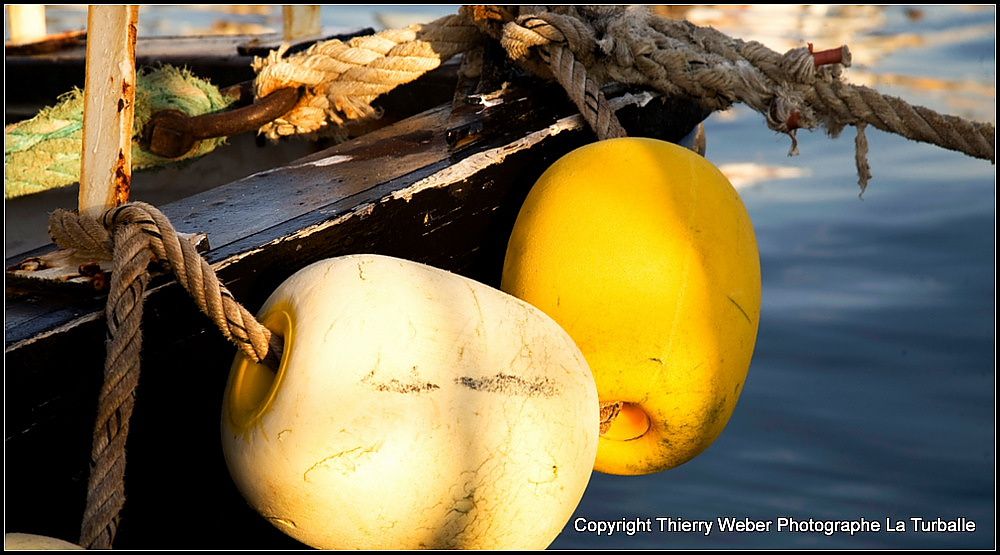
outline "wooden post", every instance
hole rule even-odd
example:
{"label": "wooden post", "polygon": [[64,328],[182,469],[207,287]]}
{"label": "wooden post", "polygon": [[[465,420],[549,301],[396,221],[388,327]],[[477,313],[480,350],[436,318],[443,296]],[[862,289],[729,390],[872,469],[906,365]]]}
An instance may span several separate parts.
{"label": "wooden post", "polygon": [[44,39],[47,35],[44,5],[8,5],[9,13],[10,45],[17,45],[34,42]]}
{"label": "wooden post", "polygon": [[304,38],[318,36],[321,32],[321,19],[320,15],[321,5],[285,5],[282,7],[283,13],[283,38],[285,42],[293,43]]}
{"label": "wooden post", "polygon": [[88,212],[95,216],[107,209],[128,202],[131,180],[131,150],[133,126],[135,87],[135,46],[138,17],[138,6],[91,5],[89,9],[84,108],[83,145],[79,200],[80,214]]}

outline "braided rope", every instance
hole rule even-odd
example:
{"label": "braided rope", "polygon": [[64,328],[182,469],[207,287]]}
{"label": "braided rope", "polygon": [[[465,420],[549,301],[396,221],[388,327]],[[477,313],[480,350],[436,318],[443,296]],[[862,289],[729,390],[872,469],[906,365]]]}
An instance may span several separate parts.
{"label": "braided rope", "polygon": [[[595,104],[586,90],[598,90],[599,83],[612,81],[654,89],[668,96],[682,95],[692,98],[708,110],[723,110],[740,101],[762,114],[769,128],[789,135],[792,140],[791,154],[797,153],[796,129],[824,127],[834,136],[847,124],[857,127],[856,164],[862,191],[870,178],[864,127],[868,124],[887,132],[995,162],[995,125],[938,113],[865,87],[842,82],[842,69],[850,65],[850,51],[842,46],[840,63],[818,66],[810,48],[794,48],[781,55],[757,42],[734,39],[710,27],[654,16],[646,11],[621,7],[554,7],[550,12],[538,7],[479,7],[465,10],[489,36],[497,37],[498,24],[503,24],[500,40],[510,56],[539,74],[535,53],[564,87],[600,137],[602,130]],[[570,56],[555,53],[569,49]]]}
{"label": "braided rope", "polygon": [[[535,74],[558,80],[600,139],[625,135],[600,87],[610,81],[653,89],[666,96],[689,96],[709,111],[723,110],[740,101],[762,114],[769,128],[791,136],[790,154],[797,153],[796,130],[824,127],[835,136],[847,125],[871,125],[888,132],[995,162],[995,126],[942,114],[840,79],[843,68],[850,66],[850,52],[842,46],[840,62],[819,66],[810,49],[802,47],[780,54],[759,43],[732,38],[712,28],[653,15],[645,9],[614,6],[462,6],[458,13],[429,23],[352,39],[346,43],[336,40],[316,44],[307,51],[285,58],[283,49],[255,61],[258,97],[282,87],[303,86],[307,91],[293,111],[260,129],[270,137],[321,131],[331,121],[338,125],[377,114],[370,101],[400,84],[411,81],[452,56],[476,47],[485,36],[498,40],[510,56]],[[870,178],[863,131],[856,141],[856,163],[862,188]]]}
{"label": "braided rope", "polygon": [[181,284],[194,300],[199,309],[208,316],[228,340],[234,343],[248,356],[257,361],[263,361],[268,355],[271,332],[256,320],[252,314],[236,301],[226,287],[221,284],[208,262],[203,259],[191,243],[181,239],[166,216],[155,207],[141,202],[134,202],[107,211],[102,217],[100,223],[67,210],[56,210],[50,218],[49,232],[56,244],[63,248],[70,248],[111,257],[109,231],[121,226],[134,225],[149,237],[151,250],[158,260],[166,261]]}
{"label": "braided rope", "polygon": [[148,241],[136,224],[117,228],[114,235],[115,246],[112,267],[113,277],[106,307],[106,315],[109,338],[104,369],[104,380],[99,396],[97,417],[95,422],[91,455],[92,465],[89,478],[86,506],[82,522],[80,543],[87,548],[110,549],[117,530],[120,512],[125,502],[124,484],[125,448],[139,375],[141,340],[141,327],[143,308],[141,300],[149,279],[147,267],[153,258]]}
{"label": "braided rope", "polygon": [[476,27],[462,15],[448,15],[425,25],[415,25],[402,29],[387,30],[371,35],[354,38],[345,43],[339,40],[320,42],[301,53],[284,57],[285,49],[274,50],[264,59],[255,59],[253,66],[258,73],[255,83],[257,97],[262,97],[279,88],[303,86],[305,93],[295,108],[284,116],[264,126],[261,131],[271,138],[294,134],[314,133],[322,130],[330,121],[342,126],[346,121],[363,119],[376,115],[376,110],[369,104],[378,96],[400,85],[414,80],[455,55],[480,45],[482,37]]}
{"label": "braided rope", "polygon": [[623,128],[596,80],[590,75],[585,66],[578,58],[589,59],[594,45],[594,36],[592,31],[583,25],[578,18],[545,12],[537,15],[525,15],[505,25],[501,43],[513,59],[522,60],[528,56],[531,47],[541,47],[539,52],[555,79],[562,86],[600,140],[627,136],[627,132]]}
{"label": "braided rope", "polygon": [[211,267],[197,252],[191,243],[181,239],[165,215],[150,204],[135,202],[106,211],[99,221],[60,209],[50,217],[49,232],[55,242],[63,248],[70,248],[112,260],[112,278],[105,312],[108,328],[107,355],[94,430],[87,498],[81,529],[81,544],[90,548],[110,548],[116,534],[121,510],[125,503],[124,474],[126,463],[126,444],[139,376],[142,339],[141,329],[144,293],[149,280],[148,265],[155,259],[167,262],[178,280],[195,301],[200,310],[210,317],[226,338],[237,345],[246,355],[259,362],[269,358],[280,358],[280,340],[250,314],[219,281]]}

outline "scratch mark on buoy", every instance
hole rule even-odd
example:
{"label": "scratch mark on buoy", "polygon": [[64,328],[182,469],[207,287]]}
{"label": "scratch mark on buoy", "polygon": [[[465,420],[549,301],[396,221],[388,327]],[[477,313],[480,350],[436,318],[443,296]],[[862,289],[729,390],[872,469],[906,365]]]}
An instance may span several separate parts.
{"label": "scratch mark on buoy", "polygon": [[727,297],[736,307],[748,322],[752,325],[753,323],[751,319],[747,313],[738,302],[731,297],[727,295]]}
{"label": "scratch mark on buoy", "polygon": [[422,382],[417,372],[417,368],[415,366],[411,369],[409,382],[403,382],[397,378],[393,378],[387,381],[379,382],[375,380],[375,371],[374,369],[365,376],[360,383],[367,385],[380,392],[408,393],[422,393],[439,389],[439,385],[429,382]]}
{"label": "scratch mark on buoy", "polygon": [[333,466],[342,473],[353,472],[357,469],[357,465],[367,456],[375,453],[381,448],[381,443],[364,447],[360,446],[338,452],[323,458],[315,463],[303,473],[303,480],[309,483],[309,474],[325,466]]}
{"label": "scratch mark on buoy", "polygon": [[492,376],[476,378],[464,376],[455,379],[454,383],[476,391],[504,393],[514,395],[551,397],[559,393],[551,380],[545,377],[537,377],[532,380],[527,380],[521,377],[500,372]]}

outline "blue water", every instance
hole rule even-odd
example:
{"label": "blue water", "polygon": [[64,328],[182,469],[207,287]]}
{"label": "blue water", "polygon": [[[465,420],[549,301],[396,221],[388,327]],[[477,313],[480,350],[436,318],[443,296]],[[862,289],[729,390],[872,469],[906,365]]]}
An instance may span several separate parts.
{"label": "blue water", "polygon": [[[762,261],[763,303],[758,344],[742,398],[725,432],[707,452],[675,470],[640,478],[594,474],[580,507],[552,548],[987,548],[995,546],[995,287],[996,175],[991,163],[869,130],[873,181],[860,199],[854,170],[852,129],[833,140],[820,131],[800,133],[800,157],[787,158],[788,139],[766,130],[758,115],[739,107],[728,117],[713,116],[707,123],[708,158],[719,165],[738,162],[797,167],[809,172],[796,179],[764,181],[741,192],[755,225]],[[995,85],[995,6],[927,6],[918,22],[907,18],[901,6],[885,8],[885,25],[867,35],[926,34],[992,23],[994,33],[907,47],[890,52],[865,70]],[[575,520],[651,519],[655,529],[658,517],[713,521],[720,517],[749,518],[773,523],[768,533],[711,533],[656,532],[607,536],[573,530]],[[973,520],[974,533],[800,533],[775,531],[779,516],[797,519],[903,521],[912,530],[911,517]],[[995,121],[995,94],[964,104],[951,104],[961,93],[891,86],[884,90],[932,108]],[[370,7],[326,7],[325,25],[376,26]],[[385,12],[437,15],[453,12],[453,7],[383,7]],[[188,21],[205,27],[214,16],[198,11]],[[171,16],[146,16],[143,22],[158,18],[163,30]]]}
{"label": "blue water", "polygon": [[[991,163],[869,130],[873,181],[859,200],[854,167],[852,129],[832,141],[820,131],[800,134],[800,157],[786,157],[788,140],[765,129],[757,115],[743,108],[729,121],[715,116],[707,122],[708,158],[718,164],[748,161],[809,169],[808,177],[764,182],[741,191],[754,223],[761,254],[763,289],[761,323],[756,351],[742,398],[725,432],[709,450],[680,468],[645,477],[618,477],[595,473],[580,507],[552,548],[986,548],[995,547],[995,457],[996,173]],[[976,78],[995,83],[995,33],[990,37],[890,54],[875,68],[943,78]],[[906,521],[907,533],[831,534],[776,531],[778,518],[848,520]],[[769,533],[710,533],[659,532],[657,516],[711,521],[728,516],[773,522]],[[607,536],[574,530],[577,518],[592,520],[652,519],[653,532]],[[995,21],[995,11],[968,14],[952,7],[932,7],[919,27],[944,28]],[[913,533],[911,517],[953,519],[964,517],[975,522],[974,533]],[[930,93],[899,89],[893,93],[943,110],[943,99]],[[977,115],[995,119],[995,99],[990,97]]]}
{"label": "blue water", "polygon": [[[782,516],[804,519],[969,518],[976,522],[976,533],[825,535],[815,533],[719,534],[658,533],[603,537],[566,529],[553,548],[865,547],[991,547],[995,538],[995,388],[995,179],[991,165],[872,132],[874,180],[863,200],[858,200],[848,139],[810,141],[797,162],[815,168],[809,181],[768,184],[743,192],[761,247],[763,302],[759,339],[744,393],[725,433],[708,451],[684,466],[655,476],[626,478],[595,474],[576,516],[591,519],[678,517],[695,520],[731,516],[773,521]],[[725,130],[708,128],[713,144],[726,140]]]}

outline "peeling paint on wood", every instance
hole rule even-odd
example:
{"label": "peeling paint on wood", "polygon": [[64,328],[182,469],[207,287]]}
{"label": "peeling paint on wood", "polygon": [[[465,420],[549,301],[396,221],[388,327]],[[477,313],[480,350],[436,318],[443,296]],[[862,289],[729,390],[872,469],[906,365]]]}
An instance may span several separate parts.
{"label": "peeling paint on wood", "polygon": [[414,195],[429,188],[449,186],[466,178],[488,166],[502,163],[509,154],[528,149],[542,141],[568,130],[581,130],[585,123],[580,115],[574,115],[560,119],[555,123],[508,144],[481,152],[445,168],[439,172],[419,181],[404,189],[395,191],[385,200],[394,199],[411,200]]}

